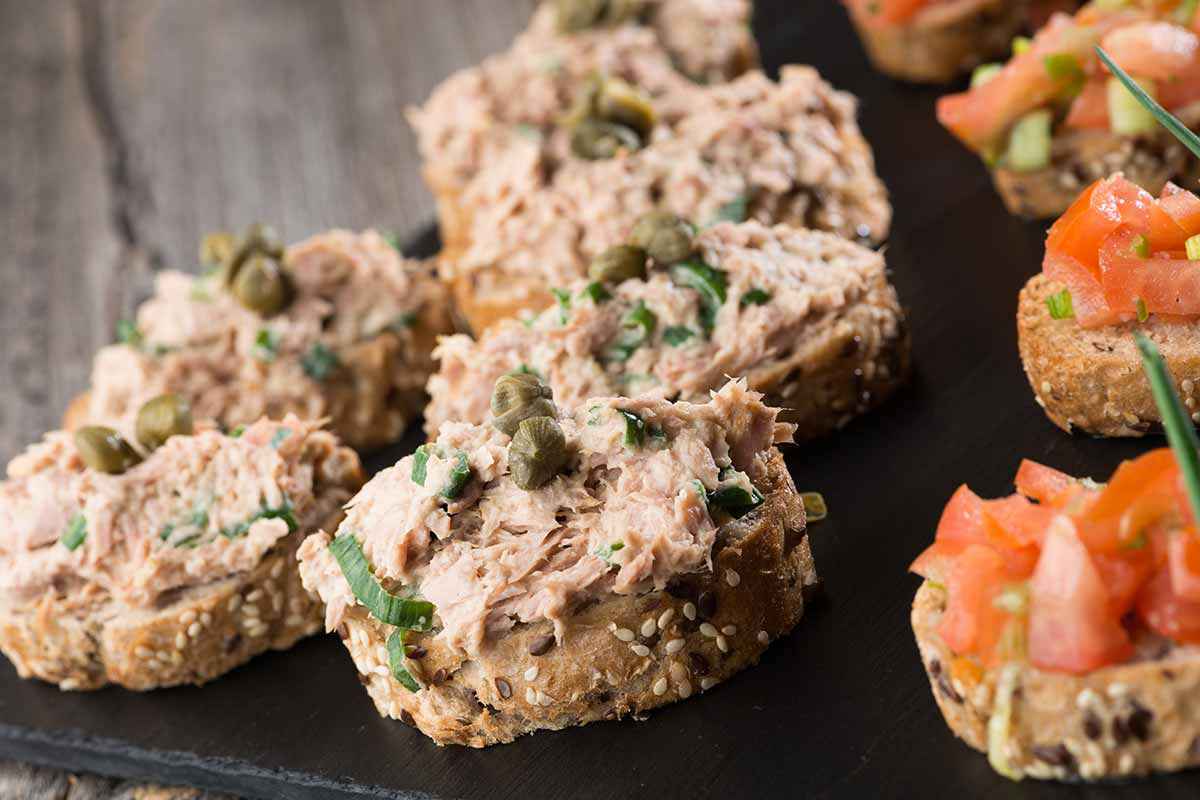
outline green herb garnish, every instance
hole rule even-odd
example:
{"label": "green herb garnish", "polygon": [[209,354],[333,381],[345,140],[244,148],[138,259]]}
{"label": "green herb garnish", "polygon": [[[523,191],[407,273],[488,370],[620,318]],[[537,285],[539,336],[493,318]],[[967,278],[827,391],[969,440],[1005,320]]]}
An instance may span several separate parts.
{"label": "green herb garnish", "polygon": [[1130,252],[1137,257],[1144,259],[1149,257],[1151,252],[1149,240],[1145,235],[1139,234],[1133,238],[1130,247]]}
{"label": "green herb garnish", "polygon": [[273,435],[269,444],[272,449],[278,449],[286,439],[290,437],[292,433],[291,429],[286,427],[280,427]]}
{"label": "green herb garnish", "polygon": [[669,326],[663,330],[663,341],[668,345],[674,347],[678,347],[693,337],[695,334],[691,329],[685,326]]}
{"label": "green herb garnish", "polygon": [[1086,77],[1083,67],[1079,60],[1075,55],[1068,53],[1056,53],[1043,56],[1043,63],[1046,73],[1054,80],[1064,83],[1066,88],[1073,91],[1082,87]]}
{"label": "green herb garnish", "polygon": [[828,510],[824,497],[820,493],[814,492],[803,492],[801,498],[805,509],[806,517],[806,522],[813,523],[824,520],[828,515]]}
{"label": "green herb garnish", "polygon": [[565,324],[570,320],[571,298],[569,291],[558,288],[552,288],[551,293],[555,296],[559,309],[560,324]]}
{"label": "green herb garnish", "polygon": [[459,497],[471,477],[471,470],[466,453],[462,451],[458,451],[455,456],[455,464],[452,468],[447,482],[440,492],[441,496],[448,500],[453,500]]}
{"label": "green herb garnish", "polygon": [[749,490],[740,486],[732,485],[719,488],[708,494],[707,499],[708,505],[723,510],[736,518],[743,516],[764,502],[763,496],[753,487]]}
{"label": "green herb garnish", "polygon": [[626,428],[624,436],[624,445],[631,448],[643,446],[645,435],[645,423],[637,414],[623,409],[616,409],[624,417]]}
{"label": "green herb garnish", "polygon": [[1186,240],[1185,245],[1188,260],[1200,260],[1200,235],[1195,235]]}
{"label": "green herb garnish", "polygon": [[1046,298],[1046,303],[1051,317],[1057,320],[1070,318],[1074,317],[1072,298],[1069,290],[1065,289]]}
{"label": "green herb garnish", "polygon": [[267,362],[274,361],[277,355],[278,350],[279,338],[278,334],[268,328],[262,328],[257,333],[254,346],[252,350],[252,354],[256,359]]}
{"label": "green herb garnish", "polygon": [[1200,519],[1200,442],[1188,414],[1175,390],[1171,375],[1156,345],[1142,333],[1136,331],[1134,335],[1162,420],[1162,424],[1181,471],[1195,521]]}
{"label": "green herb garnish", "polygon": [[380,233],[381,237],[388,245],[398,252],[402,254],[402,252],[398,236],[395,232],[387,231]]}
{"label": "green herb garnish", "polygon": [[230,431],[228,435],[232,438],[240,438],[245,431],[246,427],[245,425],[239,424]]}
{"label": "green herb garnish", "polygon": [[286,500],[279,508],[264,507],[246,519],[220,531],[221,536],[230,539],[238,538],[246,534],[255,522],[265,519],[282,519],[287,525],[289,532],[295,532],[298,528],[298,523],[293,514],[292,506]]}
{"label": "green herb garnish", "polygon": [[594,303],[598,305],[603,302],[611,299],[612,295],[600,282],[590,282],[579,294],[579,299],[589,299]]}
{"label": "green herb garnish", "polygon": [[612,555],[616,552],[624,548],[624,543],[618,540],[597,548],[593,553],[607,563],[612,563]]}
{"label": "green herb garnish", "polygon": [[60,539],[60,543],[70,551],[74,551],[83,543],[86,538],[87,532],[87,524],[86,519],[82,513],[77,513],[72,517]]}
{"label": "green herb garnish", "polygon": [[1200,138],[1150,96],[1146,91],[1112,60],[1104,50],[1098,46],[1096,50],[1101,60],[1116,77],[1124,84],[1126,88],[1144,106],[1150,110],[1158,121],[1196,156],[1200,159]]}
{"label": "green herb garnish", "polygon": [[426,444],[418,447],[414,454],[410,475],[411,480],[417,485],[424,486],[427,474],[427,468],[431,445]]}
{"label": "green herb garnish", "polygon": [[628,359],[636,350],[647,342],[653,334],[657,324],[657,317],[645,304],[641,299],[625,317],[622,324],[626,331],[610,349],[609,356],[612,360],[623,361]]}
{"label": "green herb garnish", "polygon": [[672,267],[670,271],[671,278],[676,284],[696,290],[700,295],[700,322],[706,333],[710,333],[715,325],[716,315],[727,298],[727,285],[725,273],[698,261],[684,261]]}
{"label": "green herb garnish", "polygon": [[340,361],[337,355],[322,343],[318,342],[314,344],[308,352],[302,357],[302,367],[305,373],[311,378],[318,381],[323,381],[340,366]]}
{"label": "green herb garnish", "polygon": [[1138,322],[1144,322],[1148,320],[1149,317],[1148,308],[1143,298],[1137,298],[1136,303],[1136,317]]}
{"label": "green herb garnish", "polygon": [[713,219],[713,224],[721,222],[733,222],[738,223],[746,221],[749,215],[749,201],[747,196],[740,195],[719,207]]}
{"label": "green herb garnish", "polygon": [[127,319],[120,319],[116,324],[116,337],[118,342],[135,348],[141,348],[144,343],[144,337],[134,321]]}
{"label": "green herb garnish", "polygon": [[388,593],[375,578],[358,541],[351,533],[337,536],[328,546],[337,561],[354,595],[376,619],[399,628],[425,631],[431,628],[435,609],[431,602],[402,598]]}
{"label": "green herb garnish", "polygon": [[770,301],[772,297],[770,293],[758,288],[753,288],[743,294],[740,300],[740,305],[743,307],[750,305],[763,305]]}
{"label": "green herb garnish", "polygon": [[421,687],[404,665],[405,655],[405,645],[404,640],[406,631],[402,629],[397,629],[388,637],[386,645],[388,653],[390,671],[394,679],[410,692],[419,692]]}

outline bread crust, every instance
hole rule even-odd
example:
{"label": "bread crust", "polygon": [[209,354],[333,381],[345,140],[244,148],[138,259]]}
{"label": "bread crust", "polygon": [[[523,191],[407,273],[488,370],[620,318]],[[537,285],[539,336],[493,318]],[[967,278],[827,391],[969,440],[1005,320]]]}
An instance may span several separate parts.
{"label": "bread crust", "polygon": [[[1012,701],[1011,726],[1003,747],[1010,765],[1029,777],[1066,780],[1111,778],[1182,769],[1200,764],[1200,663],[1195,646],[1177,646],[1156,639],[1155,647],[1141,646],[1139,660],[1096,670],[1083,676],[1043,671],[1028,665],[1022,665]],[[921,658],[939,709],[953,732],[976,750],[987,751],[987,725],[995,706],[998,669],[984,672],[964,666],[946,646],[936,630],[945,609],[946,591],[926,583],[919,589],[914,600],[911,619]]]}
{"label": "bread crust", "polygon": [[[522,734],[637,714],[697,694],[757,661],[770,641],[792,630],[803,613],[805,599],[818,583],[806,532],[803,506],[778,450],[768,456],[768,474],[761,488],[767,501],[750,515],[722,526],[713,553],[713,572],[689,577],[663,590],[637,596],[614,596],[579,609],[569,622],[565,641],[535,656],[553,630],[551,623],[519,624],[504,638],[489,641],[479,659],[451,650],[432,637],[409,637],[422,651],[406,662],[424,688],[410,693],[390,676],[385,640],[392,630],[368,615],[360,605],[349,609],[338,631],[358,668],[361,680],[382,715],[411,723],[438,743],[477,747],[509,742]],[[711,616],[686,617],[685,603],[710,612]],[[631,647],[644,646],[649,655],[638,655]]]}
{"label": "bread crust", "polygon": [[915,24],[883,26],[866,24],[855,12],[850,15],[871,61],[878,70],[900,80],[921,83],[947,83],[985,61],[1008,52],[1012,38],[1025,28],[1031,3],[1027,0],[987,0],[976,2],[960,1],[938,13],[922,15]]}
{"label": "bread crust", "polygon": [[1069,432],[1076,430],[1105,437],[1141,436],[1161,429],[1161,419],[1132,334],[1136,330],[1143,332],[1158,345],[1185,406],[1196,422],[1200,417],[1196,387],[1200,377],[1200,323],[1166,321],[1155,316],[1142,323],[1128,323],[1090,330],[1083,328],[1073,319],[1054,320],[1050,315],[1045,299],[1066,287],[1040,274],[1031,279],[1020,293],[1017,316],[1018,342],[1021,360],[1037,401],[1054,424]]}

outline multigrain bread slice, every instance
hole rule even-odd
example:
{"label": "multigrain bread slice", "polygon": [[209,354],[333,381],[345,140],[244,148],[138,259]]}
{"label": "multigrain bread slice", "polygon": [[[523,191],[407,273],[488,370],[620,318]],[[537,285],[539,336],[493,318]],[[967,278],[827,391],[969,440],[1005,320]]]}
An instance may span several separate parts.
{"label": "multigrain bread slice", "polygon": [[[475,340],[462,334],[442,339],[435,354],[441,365],[428,384],[431,401],[425,413],[426,431],[432,434],[446,421],[482,422],[488,418],[492,384],[506,372],[523,369],[538,371],[552,387],[556,400],[569,408],[591,396],[649,393],[698,402],[731,377],[746,377],[751,388],[766,394],[768,404],[782,409],[781,420],[797,425],[796,440],[811,439],[830,432],[885,402],[902,385],[910,370],[910,346],[905,316],[880,253],[828,233],[751,222],[718,224],[695,237],[696,257],[720,274],[726,297],[715,313],[696,289],[676,282],[668,268],[655,266],[644,280],[632,279],[607,288],[599,303],[587,297],[586,280],[557,288],[565,304],[520,322],[511,320],[496,325]],[[628,320],[633,312],[653,320],[650,330],[634,349],[619,349],[629,335]],[[704,332],[705,313],[714,316],[710,331]]]}
{"label": "multigrain bread slice", "polygon": [[[1016,773],[1041,778],[1093,780],[1175,770],[1200,765],[1200,660],[1195,646],[1177,646],[1146,633],[1135,640],[1139,655],[1131,662],[1104,668],[1079,676],[1022,666],[1002,677],[1002,669],[984,671],[951,653],[936,631],[946,607],[946,591],[927,582],[918,591],[912,607],[912,624],[920,654],[937,703],[950,729],[972,747],[999,757]],[[997,713],[1004,717],[993,725],[998,731],[989,743],[989,724]]]}
{"label": "multigrain bread slice", "polygon": [[[340,521],[342,505],[363,482],[358,456],[312,425],[292,417],[278,424],[264,421],[248,427],[238,440],[211,430],[174,438],[124,475],[103,475],[83,466],[66,434],[55,432],[10,464],[10,479],[0,486],[0,516],[7,526],[0,544],[0,648],[22,677],[46,680],[65,690],[92,690],[112,683],[138,691],[183,684],[204,684],[269,649],[285,649],[321,628],[322,606],[301,587],[295,554],[306,534]],[[84,532],[72,548],[59,535],[59,520]],[[244,515],[242,496],[259,491],[263,493],[251,506],[271,510]],[[282,504],[269,500],[277,492]]]}
{"label": "multigrain bread slice", "polygon": [[851,19],[874,66],[890,76],[907,81],[925,83],[946,83],[984,62],[1008,52],[1013,37],[1025,30],[1033,3],[1028,0],[956,0],[933,5],[921,11],[910,22],[882,25],[870,20],[870,3],[848,3]]}
{"label": "multigrain bread slice", "polygon": [[803,615],[805,601],[819,586],[805,525],[804,506],[777,450],[769,456],[767,478],[760,487],[766,499],[758,509],[721,527],[713,553],[713,570],[672,583],[666,590],[631,596],[613,596],[590,605],[571,618],[569,639],[554,647],[554,627],[548,622],[518,626],[475,659],[428,639],[419,640],[419,657],[407,660],[423,688],[414,694],[390,677],[386,640],[391,630],[357,606],[348,612],[337,630],[355,662],[359,676],[381,714],[413,725],[440,744],[459,744],[476,747],[509,742],[523,734],[636,715],[707,690],[758,661],[770,642],[792,630]]}
{"label": "multigrain bread slice", "polygon": [[1040,274],[1032,278],[1020,292],[1017,316],[1018,342],[1021,360],[1037,401],[1052,422],[1068,432],[1076,430],[1100,436],[1116,437],[1139,436],[1161,429],[1160,416],[1133,337],[1134,330],[1143,332],[1158,345],[1186,408],[1196,422],[1200,422],[1200,396],[1196,396],[1200,373],[1200,327],[1196,322],[1167,321],[1153,314],[1146,322],[1133,322],[1094,329],[1084,329],[1072,318],[1052,319],[1046,300],[1066,287]]}

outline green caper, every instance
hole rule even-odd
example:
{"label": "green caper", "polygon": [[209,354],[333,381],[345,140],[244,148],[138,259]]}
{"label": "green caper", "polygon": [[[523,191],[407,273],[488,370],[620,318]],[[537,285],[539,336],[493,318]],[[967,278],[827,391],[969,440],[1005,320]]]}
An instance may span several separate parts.
{"label": "green caper", "polygon": [[282,258],[283,250],[274,231],[267,225],[256,223],[249,226],[243,235],[235,241],[233,246],[221,263],[221,275],[224,285],[232,287],[241,269],[253,255],[262,254],[278,260]]}
{"label": "green caper", "polygon": [[137,439],[143,447],[152,451],[163,445],[173,435],[190,435],[193,431],[193,421],[189,403],[178,395],[164,394],[149,401],[142,406],[137,415],[135,428]]}
{"label": "green caper", "polygon": [[251,257],[239,271],[233,287],[233,294],[243,306],[264,316],[270,316],[282,310],[291,300],[291,291],[289,282],[278,261],[268,256],[259,254]]}
{"label": "green caper", "polygon": [[89,468],[101,472],[111,474],[119,474],[140,462],[141,458],[128,442],[113,429],[101,426],[87,426],[77,430],[74,435],[75,444],[80,457]]}
{"label": "green caper", "polygon": [[517,486],[526,490],[536,489],[550,482],[566,463],[568,458],[564,433],[558,423],[552,417],[541,416],[524,419],[517,428],[508,450],[508,456],[510,473]]}
{"label": "green caper", "polygon": [[514,435],[522,421],[531,417],[542,416],[557,417],[557,410],[552,400],[552,390],[538,379],[536,375],[525,373],[518,373],[503,376],[496,381],[491,399],[491,409],[493,416],[493,426],[510,436]]}
{"label": "green caper", "polygon": [[556,5],[558,28],[564,32],[575,32],[588,29],[603,21],[608,4],[608,0],[557,0]]}
{"label": "green caper", "polygon": [[656,211],[641,216],[634,225],[630,238],[631,244],[644,249],[660,266],[668,266],[683,260],[690,256],[694,249],[692,228],[687,221],[672,213],[664,211]]}
{"label": "green caper", "polygon": [[592,280],[604,283],[617,284],[629,279],[644,279],[647,273],[646,266],[647,252],[641,248],[633,245],[617,245],[606,250],[594,258],[589,266],[588,274]]}
{"label": "green caper", "polygon": [[622,124],[591,118],[587,118],[575,124],[571,131],[570,142],[572,152],[577,156],[589,160],[600,160],[614,157],[621,150],[635,151],[641,147],[641,140],[635,130]]}
{"label": "green caper", "polygon": [[201,242],[200,251],[200,263],[207,265],[220,265],[230,258],[237,246],[237,240],[233,233],[222,231],[206,234]]}
{"label": "green caper", "polygon": [[656,115],[650,100],[633,86],[621,79],[609,78],[603,81],[599,91],[595,98],[595,116],[604,121],[621,125],[637,133],[641,142],[648,140],[656,122]]}

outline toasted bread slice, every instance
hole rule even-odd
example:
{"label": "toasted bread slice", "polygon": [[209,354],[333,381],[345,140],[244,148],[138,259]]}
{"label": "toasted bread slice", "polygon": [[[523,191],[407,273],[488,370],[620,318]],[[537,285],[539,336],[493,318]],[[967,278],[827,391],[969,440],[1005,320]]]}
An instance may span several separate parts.
{"label": "toasted bread slice", "polygon": [[[1177,646],[1148,634],[1138,637],[1138,659],[1079,676],[1040,670],[1028,665],[982,671],[974,662],[956,658],[936,632],[946,607],[946,591],[927,582],[917,592],[910,617],[921,657],[938,705],[948,725],[958,737],[1008,768],[1014,775],[1065,780],[1096,779],[1183,769],[1200,764],[1200,660],[1195,646]],[[1003,671],[1009,668],[1006,687]],[[989,738],[989,722],[995,728]]]}
{"label": "toasted bread slice", "polygon": [[792,630],[802,616],[806,598],[819,585],[805,528],[804,507],[777,449],[768,456],[767,478],[760,487],[766,502],[750,514],[721,526],[713,552],[712,570],[668,586],[668,590],[634,596],[613,594],[573,614],[568,639],[555,647],[551,623],[519,624],[474,659],[427,636],[417,654],[406,660],[423,689],[411,693],[391,677],[385,640],[392,629],[369,616],[361,605],[350,608],[338,629],[380,714],[412,724],[439,743],[479,747],[511,741],[523,734],[636,714],[698,694],[757,662],[770,642]]}
{"label": "toasted bread slice", "polygon": [[918,15],[913,23],[884,26],[873,24],[853,7],[851,17],[870,59],[877,69],[897,79],[922,83],[946,83],[986,61],[1004,54],[1010,49],[1012,38],[1026,28],[1031,0],[958,0],[934,6]]}
{"label": "toasted bread slice", "polygon": [[1081,328],[1074,319],[1052,319],[1045,300],[1065,287],[1040,274],[1031,279],[1020,293],[1017,322],[1020,356],[1038,403],[1056,425],[1068,431],[1079,430],[1096,435],[1113,437],[1138,436],[1160,429],[1161,419],[1131,333],[1139,329],[1156,342],[1176,383],[1177,390],[1194,421],[1200,422],[1200,399],[1196,392],[1200,374],[1200,324],[1168,321],[1153,317],[1143,323],[1130,323],[1091,330]]}

